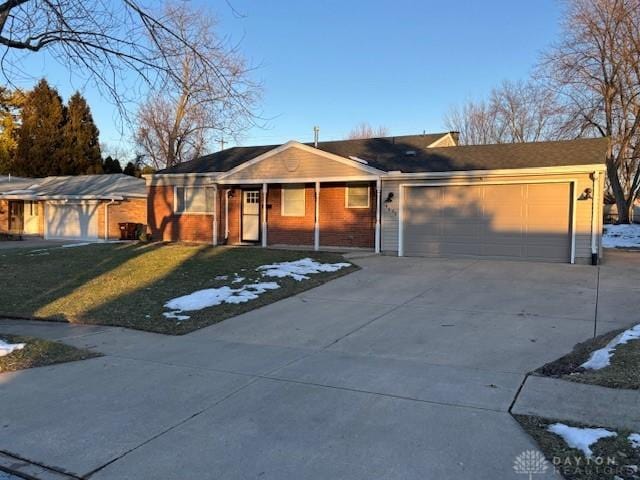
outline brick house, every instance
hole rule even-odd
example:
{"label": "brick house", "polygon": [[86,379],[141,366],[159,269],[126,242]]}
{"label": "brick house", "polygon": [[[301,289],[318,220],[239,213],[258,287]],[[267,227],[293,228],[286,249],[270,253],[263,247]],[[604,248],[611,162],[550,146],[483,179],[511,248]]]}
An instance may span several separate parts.
{"label": "brick house", "polygon": [[35,236],[52,239],[94,241],[120,239],[119,223],[126,222],[146,224],[147,218],[147,195],[144,180],[121,174],[111,175],[86,175],[67,177],[23,178],[0,177],[0,234]]}
{"label": "brick house", "polygon": [[493,257],[570,262],[587,262],[599,258],[602,209],[601,197],[607,140],[593,139],[508,145],[457,146],[457,134],[449,133],[323,142],[308,144],[291,141],[281,145],[230,148],[146,176],[148,196],[148,225],[155,239],[218,244],[304,247],[317,250],[325,248],[360,248],[393,255]]}

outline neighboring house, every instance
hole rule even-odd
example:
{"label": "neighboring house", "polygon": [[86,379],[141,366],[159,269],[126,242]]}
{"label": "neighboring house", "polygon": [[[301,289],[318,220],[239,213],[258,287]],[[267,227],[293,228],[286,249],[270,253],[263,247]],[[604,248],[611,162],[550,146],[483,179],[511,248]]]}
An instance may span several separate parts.
{"label": "neighboring house", "polygon": [[144,180],[121,174],[110,175],[88,175],[61,177],[31,178],[0,177],[0,233],[5,233],[40,236],[49,239],[87,240],[89,241],[115,239],[120,238],[119,222],[146,223],[147,215],[146,189]]}
{"label": "neighboring house", "polygon": [[608,139],[456,147],[456,136],[450,133],[301,144],[293,140],[282,145],[230,148],[147,176],[149,226],[155,238],[170,241],[206,242],[216,244],[245,244],[303,246],[314,249],[356,247],[402,256],[460,256],[526,259],[565,262],[588,262],[597,259],[601,251],[603,171]]}

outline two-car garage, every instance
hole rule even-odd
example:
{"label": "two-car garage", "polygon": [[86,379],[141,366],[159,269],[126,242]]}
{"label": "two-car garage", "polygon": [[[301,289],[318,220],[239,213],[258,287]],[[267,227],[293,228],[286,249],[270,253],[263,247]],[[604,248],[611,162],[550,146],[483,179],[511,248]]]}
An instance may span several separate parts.
{"label": "two-car garage", "polygon": [[565,180],[554,182],[544,181],[524,183],[516,180],[505,182],[408,184],[401,187],[401,230],[402,254],[408,256],[459,256],[490,257],[565,262],[571,261],[573,246],[572,237],[573,183]]}

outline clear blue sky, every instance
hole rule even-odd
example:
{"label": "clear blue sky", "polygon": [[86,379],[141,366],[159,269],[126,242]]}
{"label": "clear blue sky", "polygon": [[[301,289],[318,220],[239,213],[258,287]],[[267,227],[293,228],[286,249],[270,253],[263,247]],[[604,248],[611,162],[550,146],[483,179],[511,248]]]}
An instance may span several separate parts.
{"label": "clear blue sky", "polygon": [[[505,79],[527,78],[540,52],[557,38],[561,5],[557,0],[515,1],[418,1],[280,0],[274,1],[228,0],[244,17],[238,18],[224,1],[193,0],[212,9],[218,16],[220,30],[234,41],[241,41],[241,49],[250,62],[258,66],[254,76],[264,84],[262,114],[271,119],[267,129],[253,128],[241,142],[245,145],[279,143],[292,139],[308,141],[312,138],[312,126],[318,124],[322,140],[343,138],[353,126],[363,121],[385,126],[395,135],[444,130],[443,117],[451,105],[485,96],[493,86]],[[76,89],[80,89],[88,99],[101,132],[101,141],[112,146],[129,144],[128,132],[120,133],[115,109],[92,88],[60,68],[42,54],[24,64],[33,77],[44,76],[67,98]],[[29,86],[34,82],[26,81],[22,85]]]}

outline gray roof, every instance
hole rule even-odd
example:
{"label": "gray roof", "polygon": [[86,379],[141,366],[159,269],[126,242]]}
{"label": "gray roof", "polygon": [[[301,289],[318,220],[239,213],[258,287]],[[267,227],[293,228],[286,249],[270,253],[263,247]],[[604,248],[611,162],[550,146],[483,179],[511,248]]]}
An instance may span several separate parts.
{"label": "gray roof", "polygon": [[[604,164],[609,140],[605,138],[511,144],[477,145],[429,148],[427,147],[447,133],[322,142],[318,143],[318,149],[346,158],[355,157],[366,161],[368,165],[383,171],[400,171],[409,173],[481,170],[596,164]],[[162,170],[157,173],[198,173],[225,172],[235,167],[275,148],[280,145],[249,147],[234,147]]]}
{"label": "gray roof", "polygon": [[16,198],[21,196],[28,198],[36,197],[41,198],[89,198],[102,199],[136,197],[146,197],[146,191],[145,180],[122,174],[106,174],[104,175],[55,176],[41,178],[22,179],[18,181],[6,182],[0,181],[0,196]]}
{"label": "gray roof", "polygon": [[[405,136],[319,142],[318,149],[346,157],[353,156],[358,157],[365,152],[369,152],[373,149],[381,153],[392,152],[396,155],[403,151],[403,145],[410,145],[414,149],[425,148],[450,132]],[[157,172],[161,174],[170,173],[196,173],[225,172],[260,155],[280,146],[281,145],[264,145],[266,146],[234,147],[189,161],[174,166]],[[313,147],[313,142],[305,144]]]}

